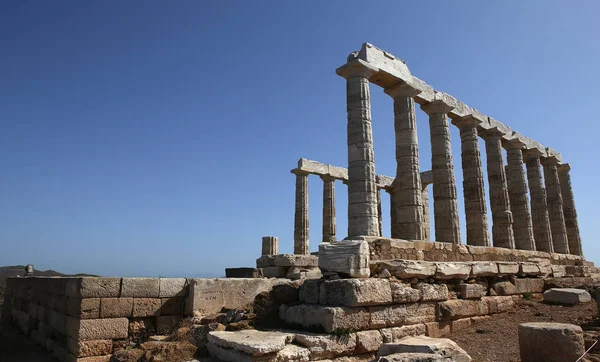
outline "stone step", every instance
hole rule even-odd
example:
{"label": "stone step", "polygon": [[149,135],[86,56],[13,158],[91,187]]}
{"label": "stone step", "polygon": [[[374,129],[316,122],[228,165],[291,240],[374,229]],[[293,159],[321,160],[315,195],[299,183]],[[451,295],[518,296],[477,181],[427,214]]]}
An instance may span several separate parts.
{"label": "stone step", "polygon": [[[387,356],[394,355],[411,354],[415,353],[418,354],[433,355],[439,358],[443,361],[447,360],[457,362],[469,362],[472,360],[470,356],[452,340],[445,338],[434,338],[423,336],[417,336],[415,337],[408,337],[397,342],[383,344],[378,351],[378,356]],[[388,357],[389,360],[402,360],[400,359],[391,359]]]}
{"label": "stone step", "polygon": [[242,353],[257,356],[273,353],[280,351],[294,339],[294,334],[277,332],[266,332],[254,330],[243,330],[234,332],[222,331],[217,331],[209,332],[208,337],[208,342],[221,348],[232,349]]}

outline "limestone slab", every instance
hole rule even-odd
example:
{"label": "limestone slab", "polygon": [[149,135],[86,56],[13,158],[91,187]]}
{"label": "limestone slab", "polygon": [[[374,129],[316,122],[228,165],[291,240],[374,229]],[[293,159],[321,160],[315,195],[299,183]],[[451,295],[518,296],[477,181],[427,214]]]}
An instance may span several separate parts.
{"label": "limestone slab", "polygon": [[485,295],[486,292],[484,288],[481,284],[467,284],[466,283],[457,285],[456,290],[460,299],[478,299]]}
{"label": "limestone slab", "polygon": [[80,341],[91,340],[118,339],[127,338],[129,322],[127,318],[92,319],[84,320],[75,320],[72,318],[67,318],[66,329],[66,335],[73,337],[78,337]]}
{"label": "limestone slab", "polygon": [[541,273],[540,269],[538,265],[534,263],[521,262],[519,265],[520,269],[519,270],[519,275],[522,276],[537,276],[541,274]]}
{"label": "limestone slab", "polygon": [[503,282],[498,282],[492,285],[491,287],[495,292],[497,295],[502,296],[512,295],[519,294],[519,291],[518,291],[516,286],[509,281],[501,281]]}
{"label": "limestone slab", "polygon": [[331,307],[316,305],[301,304],[292,306],[281,305],[279,312],[280,318],[287,323],[294,325],[300,325],[306,328],[320,328],[327,333],[331,333],[335,331],[354,330],[362,330],[369,329],[369,324],[371,319],[369,311],[365,308],[355,307],[356,308],[344,307]]}
{"label": "limestone slab", "polygon": [[591,295],[587,291],[582,289],[568,288],[551,288],[543,293],[544,299],[546,302],[563,304],[572,305],[576,304],[585,303],[591,301]]}
{"label": "limestone slab", "polygon": [[515,281],[515,285],[519,294],[528,293],[542,293],[544,289],[544,280],[536,278],[516,278]]}
{"label": "limestone slab", "polygon": [[320,285],[325,281],[321,280],[307,280],[299,287],[299,298],[300,302],[308,304],[319,304],[320,289]]}
{"label": "limestone slab", "polygon": [[67,283],[66,288],[66,295],[70,297],[87,298],[112,297],[120,297],[121,278],[90,277],[84,277],[82,278],[70,278]]}
{"label": "limestone slab", "polygon": [[478,302],[471,300],[460,300],[450,300],[443,302],[438,303],[438,320],[450,320],[476,316],[479,314]]}
{"label": "limestone slab", "polygon": [[518,274],[520,267],[519,269],[519,264],[515,262],[498,262],[498,271],[499,275],[507,276],[508,275],[514,275]]}
{"label": "limestone slab", "polygon": [[133,304],[133,298],[102,298],[100,308],[100,318],[130,317],[132,316]]}
{"label": "limestone slab", "polygon": [[436,320],[435,319],[436,308],[435,303],[412,303],[406,304],[384,306],[377,306],[369,307],[369,311],[371,315],[370,324],[370,329],[376,329],[388,327],[393,327],[410,324],[415,324],[428,322]]}
{"label": "limestone slab", "polygon": [[356,333],[356,337],[357,343],[356,353],[363,353],[374,352],[378,350],[383,343],[383,339],[380,332],[377,330],[371,330],[369,331],[361,331]]}
{"label": "limestone slab", "polygon": [[319,268],[324,271],[334,272],[346,275],[355,278],[368,278],[370,275],[369,261],[370,255],[368,242],[361,240],[346,240],[330,243],[321,243],[319,246]]}
{"label": "limestone slab", "polygon": [[328,334],[306,333],[296,333],[294,343],[300,346],[307,348],[310,352],[310,360],[334,358],[340,356],[353,354],[353,353],[357,346],[356,339],[356,334],[350,334],[345,338],[340,338],[339,336]]}
{"label": "limestone slab", "polygon": [[158,298],[160,294],[160,279],[156,278],[122,278],[121,295],[123,297],[150,298]]}
{"label": "limestone slab", "polygon": [[426,335],[426,325],[422,323],[416,324],[396,327],[386,328],[379,329],[385,343],[393,342],[409,336]]}
{"label": "limestone slab", "polygon": [[420,300],[424,302],[433,301],[444,301],[448,299],[449,295],[448,288],[446,284],[436,284],[424,283],[420,283],[416,286],[420,291],[420,296],[421,294]]}
{"label": "limestone slab", "polygon": [[159,316],[162,304],[162,300],[159,298],[133,298],[133,317],[140,317]]}
{"label": "limestone slab", "polygon": [[476,262],[471,263],[471,268],[472,266],[471,272],[473,277],[494,276],[498,274],[498,264],[495,262],[487,262],[482,261]]}
{"label": "limestone slab", "polygon": [[436,271],[436,267],[435,263],[422,261],[410,260],[388,260],[384,261],[377,261],[378,269],[386,269],[397,278],[402,279],[410,279],[415,277],[420,279],[430,277],[434,275]]}
{"label": "limestone slab", "polygon": [[301,362],[305,362],[309,361],[309,353],[308,349],[291,344],[286,345],[283,349],[278,352],[260,356],[254,356],[240,352],[236,350],[223,348],[211,343],[210,342],[207,346],[211,356],[221,361],[232,362],[285,362],[290,361]]}
{"label": "limestone slab", "polygon": [[104,340],[99,340],[79,341],[75,338],[68,337],[67,342],[67,351],[77,357],[82,357],[101,356],[108,355],[112,353],[113,345],[113,341],[108,339]]}
{"label": "limestone slab", "polygon": [[177,297],[186,296],[187,278],[159,278],[159,297],[164,298]]}
{"label": "limestone slab", "polygon": [[255,356],[259,356],[280,351],[285,347],[285,345],[292,342],[295,336],[291,333],[271,332],[265,332],[254,330],[242,330],[237,332],[217,331],[209,332],[208,337],[209,342],[221,347],[237,350],[237,351]]}
{"label": "limestone slab", "polygon": [[394,304],[407,303],[411,303],[418,302],[421,298],[421,290],[413,288],[410,284],[407,284],[396,281],[391,281],[390,284],[392,295],[392,300]]}
{"label": "limestone slab", "polygon": [[464,280],[468,278],[471,273],[471,265],[467,263],[460,263],[436,263],[436,270],[435,277],[439,279],[449,280],[452,279],[459,279]]}
{"label": "limestone slab", "polygon": [[318,257],[314,255],[288,254],[279,254],[275,255],[273,260],[274,266],[291,267],[318,267]]}
{"label": "limestone slab", "polygon": [[415,337],[409,337],[397,342],[382,345],[378,353],[378,356],[384,356],[399,353],[420,353],[437,355],[441,358],[446,358],[456,362],[469,362],[472,360],[470,356],[452,340],[444,338],[434,338],[423,336],[419,336]]}
{"label": "limestone slab", "polygon": [[340,306],[350,306],[350,307],[388,304],[392,304],[392,295],[390,286],[390,282],[386,279],[378,279],[371,278],[363,280],[357,279],[345,279],[325,281],[320,284],[320,292],[319,303],[323,305]]}

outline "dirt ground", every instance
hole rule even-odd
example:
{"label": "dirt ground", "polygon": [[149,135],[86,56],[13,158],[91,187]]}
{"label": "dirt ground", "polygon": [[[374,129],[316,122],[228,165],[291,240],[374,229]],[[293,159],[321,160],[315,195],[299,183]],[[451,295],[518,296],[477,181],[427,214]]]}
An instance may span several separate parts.
{"label": "dirt ground", "polygon": [[[494,315],[488,320],[479,322],[473,329],[460,331],[446,337],[457,343],[473,358],[473,362],[514,362],[519,361],[518,325],[527,322],[554,322],[581,325],[584,330],[596,331],[600,330],[597,315],[596,303],[591,302],[570,307],[544,304],[543,302],[521,301],[513,311]],[[589,360],[594,360],[592,356]],[[597,350],[595,346],[594,352]]]}

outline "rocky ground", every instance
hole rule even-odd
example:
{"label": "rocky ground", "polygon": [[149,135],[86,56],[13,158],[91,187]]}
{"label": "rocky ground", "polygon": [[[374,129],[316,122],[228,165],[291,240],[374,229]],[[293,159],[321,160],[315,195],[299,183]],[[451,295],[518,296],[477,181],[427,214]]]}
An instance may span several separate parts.
{"label": "rocky ground", "polygon": [[[527,322],[555,322],[581,325],[586,333],[586,349],[590,346],[597,337],[600,326],[597,319],[597,308],[594,302],[587,303],[570,307],[555,305],[549,305],[541,302],[527,301],[518,302],[517,308],[507,313],[493,315],[490,319],[479,322],[473,329],[461,331],[448,336],[460,346],[473,358],[473,362],[512,362],[519,361],[518,325]],[[593,352],[599,354],[594,356],[587,356],[587,361],[600,361],[600,348],[594,348]]]}

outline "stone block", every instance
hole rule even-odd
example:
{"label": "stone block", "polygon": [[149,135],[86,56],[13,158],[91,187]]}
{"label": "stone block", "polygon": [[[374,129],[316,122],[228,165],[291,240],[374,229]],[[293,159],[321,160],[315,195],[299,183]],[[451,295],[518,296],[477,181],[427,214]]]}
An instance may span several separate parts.
{"label": "stone block", "polygon": [[121,297],[149,298],[158,298],[160,294],[160,278],[123,278],[122,281],[121,293]]}
{"label": "stone block", "polygon": [[310,360],[315,360],[328,359],[348,355],[352,355],[355,350],[357,345],[356,340],[356,334],[348,334],[346,338],[340,338],[338,335],[310,333],[296,333],[294,343],[308,349],[310,353]]}
{"label": "stone block", "polygon": [[534,263],[523,262],[519,263],[519,271],[518,275],[521,276],[537,276],[541,275],[541,272],[539,266],[535,263]]}
{"label": "stone block", "polygon": [[138,317],[159,316],[162,304],[162,300],[159,298],[133,298],[133,317]]}
{"label": "stone block", "polygon": [[488,313],[491,314],[495,314],[505,312],[514,308],[515,306],[515,302],[511,296],[487,296],[482,298],[482,302],[487,303]]}
{"label": "stone block", "polygon": [[461,280],[465,280],[470,276],[471,272],[471,265],[467,263],[460,263],[436,263],[436,269],[435,278],[445,280],[457,279]]}
{"label": "stone block", "polygon": [[256,260],[256,267],[258,268],[262,268],[275,266],[275,255],[263,255]]}
{"label": "stone block", "polygon": [[184,307],[185,297],[176,296],[178,297],[165,298],[161,298],[161,302],[160,315],[184,315]]}
{"label": "stone block", "polygon": [[81,278],[69,278],[65,287],[66,295],[70,297],[87,298],[101,298],[118,297],[120,296],[121,278],[97,277],[83,277]]}
{"label": "stone block", "polygon": [[519,294],[518,290],[517,290],[516,286],[509,281],[501,281],[503,282],[499,282],[492,284],[491,288],[495,291],[496,295],[502,296]]}
{"label": "stone block", "polygon": [[426,329],[426,335],[430,337],[437,338],[443,337],[449,335],[452,330],[452,321],[441,321],[439,322],[431,322],[425,323]]}
{"label": "stone block", "polygon": [[319,304],[320,286],[324,281],[322,280],[307,280],[299,287],[299,298],[300,302],[308,304]]}
{"label": "stone block", "polygon": [[262,277],[262,270],[257,268],[243,267],[239,267],[237,268],[226,268],[225,273],[227,278],[258,278]]}
{"label": "stone block", "polygon": [[290,267],[287,272],[286,278],[293,280],[308,279],[320,279],[323,275],[318,267]]}
{"label": "stone block", "polygon": [[369,261],[370,255],[368,242],[361,240],[346,240],[329,243],[321,243],[319,246],[319,252],[318,265],[323,271],[334,272],[356,278],[367,278],[370,276]]}
{"label": "stone block", "polygon": [[536,278],[516,278],[515,281],[515,285],[519,294],[528,293],[539,293],[543,292],[544,288],[544,280]]}
{"label": "stone block", "polygon": [[438,303],[438,320],[452,320],[475,316],[479,315],[479,305],[478,301],[470,300],[450,300],[443,302]]}
{"label": "stone block", "polygon": [[187,287],[187,278],[159,278],[159,297],[162,298],[178,297],[182,297],[186,295]]}
{"label": "stone block", "polygon": [[216,331],[209,332],[208,337],[208,342],[223,348],[231,349],[254,356],[260,356],[278,352],[281,350],[295,338],[294,334],[278,332],[265,332],[254,330],[243,330],[238,332]]}
{"label": "stone block", "polygon": [[403,325],[423,323],[434,321],[436,311],[435,303],[412,303],[410,304],[405,304],[386,306],[377,306],[369,307],[369,311],[371,315],[370,325],[370,329],[376,329],[388,327],[394,327]]}
{"label": "stone block", "polygon": [[473,324],[472,318],[462,318],[464,319],[453,320],[452,323],[452,332],[455,332],[468,329],[471,329]]}
{"label": "stone block", "polygon": [[113,345],[113,340],[99,340],[79,341],[75,338],[69,337],[67,340],[67,346],[66,350],[73,355],[77,357],[85,357],[100,356],[109,355],[112,353]]}
{"label": "stone block", "polygon": [[567,273],[566,270],[566,266],[562,265],[551,265],[552,275],[555,278],[560,278],[564,277]]}
{"label": "stone block", "polygon": [[283,305],[280,308],[280,318],[287,323],[303,326],[305,328],[319,328],[328,333],[332,333],[336,331],[357,330],[355,331],[369,329],[370,315],[366,308],[334,307],[330,307],[315,305],[302,304],[300,305],[289,306]]}
{"label": "stone block", "polygon": [[30,317],[28,313],[24,312],[13,307],[11,311],[12,319],[12,320],[23,334],[28,335],[30,328],[30,324],[29,322],[31,317]]}
{"label": "stone block", "polygon": [[446,284],[436,284],[424,283],[420,283],[416,286],[420,291],[421,296],[420,301],[426,302],[429,301],[444,301],[448,299],[449,295],[448,288]]}
{"label": "stone block", "polygon": [[158,316],[155,321],[156,325],[156,332],[160,335],[166,335],[171,333],[178,328],[179,324],[182,319],[182,316],[176,315],[169,315],[167,316]]}
{"label": "stone block", "polygon": [[198,314],[202,316],[220,312],[222,308],[234,309],[237,308],[244,308],[252,303],[257,295],[263,292],[269,292],[277,285],[292,284],[288,279],[275,279],[229,278],[198,278],[198,279],[188,279],[190,291],[185,304],[186,310],[186,315]]}
{"label": "stone block", "polygon": [[585,351],[584,336],[581,327],[570,324],[533,322],[520,324],[518,331],[521,362],[539,362],[537,361],[553,362],[578,361]]}
{"label": "stone block", "polygon": [[464,299],[478,299],[485,295],[486,291],[483,285],[479,284],[470,284],[464,283],[456,286],[456,291],[459,298]]}
{"label": "stone block", "polygon": [[323,305],[340,306],[348,306],[352,307],[359,306],[366,306],[388,304],[392,304],[392,297],[390,283],[387,279],[378,279],[370,278],[365,280],[357,279],[351,279],[329,280],[320,284],[320,290],[319,303]]}
{"label": "stone block", "polygon": [[502,276],[504,276],[517,275],[519,271],[520,268],[518,263],[514,262],[498,262],[498,274]]}
{"label": "stone block", "polygon": [[310,353],[308,349],[291,344],[286,345],[281,351],[263,356],[252,356],[232,349],[228,349],[220,347],[211,343],[207,345],[210,355],[220,361],[233,362],[280,362],[285,361],[308,362]]}
{"label": "stone block", "polygon": [[96,319],[100,318],[100,308],[101,298],[88,298],[68,297],[66,305],[66,315],[79,318],[80,319]]}
{"label": "stone block", "polygon": [[55,311],[51,311],[50,314],[50,318],[48,322],[51,328],[52,328],[56,331],[62,334],[65,334],[65,330],[66,316],[63,314],[59,313]]}
{"label": "stone block", "polygon": [[288,254],[279,254],[274,256],[274,266],[287,267],[318,267],[318,256],[314,255]]}
{"label": "stone block", "polygon": [[78,338],[81,341],[89,340],[120,339],[127,338],[128,332],[129,322],[127,318],[95,319],[78,320],[72,317],[67,317],[66,328],[65,334],[70,337]]}
{"label": "stone block", "polygon": [[132,317],[133,303],[133,298],[101,298],[100,311],[100,318]]}
{"label": "stone block", "polygon": [[585,290],[581,289],[567,288],[553,288],[548,290],[543,293],[544,301],[551,303],[564,304],[568,305],[572,305],[589,302],[592,299],[590,294]]}
{"label": "stone block", "polygon": [[413,288],[410,284],[406,284],[396,281],[390,281],[390,284],[392,296],[392,300],[394,304],[408,303],[412,303],[417,302],[421,299],[421,290]]}
{"label": "stone block", "polygon": [[472,268],[471,271],[471,276],[473,277],[496,276],[498,273],[498,263],[494,262],[479,261],[477,262],[470,263]]}
{"label": "stone block", "polygon": [[383,339],[380,332],[376,330],[371,330],[369,331],[361,331],[356,333],[356,341],[357,347],[355,353],[359,354],[363,353],[376,352],[383,343]]}
{"label": "stone block", "polygon": [[426,335],[426,325],[422,323],[418,324],[396,327],[379,329],[383,339],[384,343],[388,343],[396,341],[409,336]]}
{"label": "stone block", "polygon": [[264,267],[263,270],[263,276],[266,278],[286,278],[288,269],[288,267],[274,266],[270,267]]}
{"label": "stone block", "polygon": [[415,337],[409,337],[397,342],[382,345],[378,353],[378,356],[385,356],[400,353],[420,353],[433,355],[441,360],[447,359],[447,360],[455,362],[471,362],[471,357],[461,348],[454,342],[449,339],[443,338],[434,338],[423,336],[419,336]]}
{"label": "stone block", "polygon": [[436,265],[432,262],[409,260],[386,260],[384,261],[379,261],[373,262],[377,265],[374,269],[379,270],[387,269],[394,277],[401,279],[408,279],[417,278],[422,279],[432,277],[436,271]]}
{"label": "stone block", "polygon": [[129,322],[129,335],[130,337],[141,334],[148,335],[155,334],[156,329],[156,325],[154,317],[148,317],[146,318],[131,318]]}
{"label": "stone block", "polygon": [[583,267],[578,265],[569,265],[565,266],[566,275],[571,275],[575,277],[581,277],[585,276]]}

